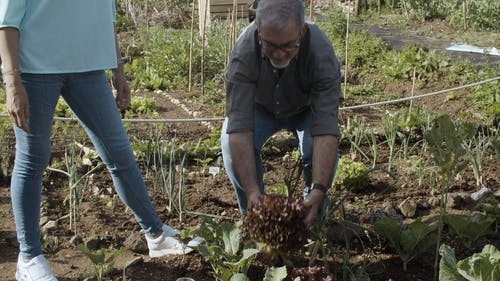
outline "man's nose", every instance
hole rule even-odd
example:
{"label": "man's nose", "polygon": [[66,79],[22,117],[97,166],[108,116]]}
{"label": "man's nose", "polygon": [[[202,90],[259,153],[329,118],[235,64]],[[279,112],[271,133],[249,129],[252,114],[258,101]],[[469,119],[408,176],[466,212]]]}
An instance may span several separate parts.
{"label": "man's nose", "polygon": [[279,48],[276,48],[273,52],[272,54],[275,59],[280,60],[285,58],[287,54],[286,52]]}

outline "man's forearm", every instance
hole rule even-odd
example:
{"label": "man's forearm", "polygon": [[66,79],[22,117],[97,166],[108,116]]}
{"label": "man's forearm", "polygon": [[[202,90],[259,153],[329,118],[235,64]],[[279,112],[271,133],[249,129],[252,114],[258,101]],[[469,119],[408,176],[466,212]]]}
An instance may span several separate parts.
{"label": "man's forearm", "polygon": [[229,142],[232,158],[232,162],[237,176],[247,195],[259,192],[255,162],[255,158],[252,137],[253,132],[243,132],[241,133],[231,133],[229,136]]}
{"label": "man's forearm", "polygon": [[337,156],[338,140],[336,136],[328,135],[321,136],[314,136],[313,153],[313,173],[312,177],[313,183],[319,183],[323,185],[327,186],[331,177]]}

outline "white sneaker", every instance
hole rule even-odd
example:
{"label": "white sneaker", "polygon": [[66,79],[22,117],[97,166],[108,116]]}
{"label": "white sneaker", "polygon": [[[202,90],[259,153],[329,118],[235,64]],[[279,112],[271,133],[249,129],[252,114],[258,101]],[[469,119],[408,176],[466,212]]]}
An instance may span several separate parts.
{"label": "white sneaker", "polygon": [[177,255],[186,254],[192,251],[192,249],[183,245],[180,241],[173,237],[178,234],[178,231],[165,225],[162,227],[163,233],[159,237],[155,238],[151,238],[146,235],[146,239],[149,250],[149,256],[152,258],[161,257],[167,255]]}
{"label": "white sneaker", "polygon": [[201,237],[198,236],[194,238],[187,243],[187,246],[190,247],[196,247],[204,243],[205,241],[205,239]]}
{"label": "white sneaker", "polygon": [[[162,229],[166,235],[166,236],[175,237],[181,233],[178,230],[166,225],[163,225]],[[188,242],[187,245],[189,247],[196,247],[204,243],[205,241],[205,239],[201,237],[197,236]]]}
{"label": "white sneaker", "polygon": [[20,253],[19,255],[17,265],[17,270],[15,276],[17,281],[57,281],[56,277],[52,273],[46,260],[43,255],[39,255],[32,259],[27,263],[24,262]]}
{"label": "white sneaker", "polygon": [[180,234],[180,232],[178,230],[166,225],[163,225],[162,229],[163,231],[166,235],[167,236],[174,237]]}

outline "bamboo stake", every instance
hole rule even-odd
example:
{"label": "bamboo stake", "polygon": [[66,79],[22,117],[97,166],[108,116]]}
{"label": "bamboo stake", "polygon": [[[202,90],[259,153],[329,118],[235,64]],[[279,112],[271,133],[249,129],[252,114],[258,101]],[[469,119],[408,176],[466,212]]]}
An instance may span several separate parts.
{"label": "bamboo stake", "polygon": [[237,5],[237,1],[235,0],[233,0],[233,4],[232,13],[233,18],[237,16],[237,7],[238,9]]}
{"label": "bamboo stake", "polygon": [[350,5],[350,0],[348,3],[347,22],[346,34],[345,53],[345,61],[344,80],[344,98],[347,98],[347,86],[348,66],[348,59],[349,33],[350,13],[351,6]]}
{"label": "bamboo stake", "polygon": [[208,8],[209,0],[207,0],[205,3],[205,11],[203,28],[202,33],[202,44],[201,49],[202,47],[201,54],[201,93],[203,96],[205,92],[204,83],[204,64],[205,48],[206,32],[207,16],[207,12]]}
{"label": "bamboo stake", "polygon": [[463,5],[463,14],[464,18],[463,22],[464,26],[464,30],[467,30],[467,2],[468,1],[464,0]]}
{"label": "bamboo stake", "polygon": [[230,32],[231,26],[230,28],[231,21],[229,11],[227,13],[226,22],[225,26],[228,27],[229,27],[229,32],[227,28],[224,29],[224,36],[225,34],[224,41],[224,66],[226,66],[228,62],[228,47],[230,39]]}
{"label": "bamboo stake", "polygon": [[233,1],[234,5],[233,8],[233,12],[231,21],[231,38],[230,51],[232,48],[233,43],[234,45],[236,33],[236,28],[237,14],[235,13],[234,12],[236,8],[237,2],[236,0]]}
{"label": "bamboo stake", "polygon": [[313,21],[312,16],[312,12],[313,8],[314,0],[310,0],[310,5],[309,9],[310,7],[309,14],[309,20],[310,18],[312,22]]}
{"label": "bamboo stake", "polygon": [[192,80],[192,64],[194,37],[194,20],[195,6],[195,2],[193,2],[191,17],[192,19],[191,23],[190,36],[190,41],[189,60],[189,67],[188,86],[188,92],[191,92]]}
{"label": "bamboo stake", "polygon": [[[413,98],[414,94],[416,79],[416,67],[414,67],[413,70],[412,86],[411,91],[411,97]],[[410,100],[409,111],[408,118],[410,118],[411,110],[412,112],[413,99],[412,99]]]}

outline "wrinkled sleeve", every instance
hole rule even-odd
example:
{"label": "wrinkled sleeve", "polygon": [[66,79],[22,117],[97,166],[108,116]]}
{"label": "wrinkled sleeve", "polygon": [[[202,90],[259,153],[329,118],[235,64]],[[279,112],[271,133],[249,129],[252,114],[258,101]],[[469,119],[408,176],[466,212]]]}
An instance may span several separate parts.
{"label": "wrinkled sleeve", "polygon": [[0,3],[0,28],[7,27],[14,27],[20,29],[21,22],[25,14],[26,6],[26,0],[2,0]]}
{"label": "wrinkled sleeve", "polygon": [[247,71],[247,64],[239,58],[233,58],[230,63],[226,75],[226,114],[228,118],[228,122],[227,133],[241,132],[248,131],[252,131],[254,127],[254,99],[256,88],[256,84],[252,80]]}
{"label": "wrinkled sleeve", "polygon": [[258,69],[259,69],[257,56],[255,50],[255,33],[256,27],[251,23],[239,36],[232,51],[225,78],[226,82],[226,115],[228,119],[227,133],[254,131],[254,114],[255,98],[257,86]]}
{"label": "wrinkled sleeve", "polygon": [[329,40],[324,36],[315,42],[323,42],[316,46],[316,53],[313,71],[312,101],[311,101],[313,117],[311,132],[313,136],[324,135],[334,135],[340,138],[341,134],[339,129],[338,122],[339,105],[341,98],[341,79],[340,64],[335,54],[332,46]]}

